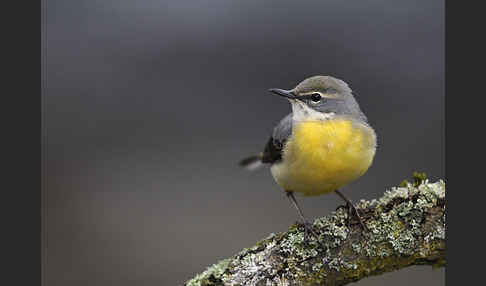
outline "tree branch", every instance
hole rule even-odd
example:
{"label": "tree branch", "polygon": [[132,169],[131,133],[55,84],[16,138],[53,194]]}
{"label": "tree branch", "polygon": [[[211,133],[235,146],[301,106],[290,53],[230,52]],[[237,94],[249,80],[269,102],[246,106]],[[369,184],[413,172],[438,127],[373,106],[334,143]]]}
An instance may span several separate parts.
{"label": "tree branch", "polygon": [[292,225],[287,232],[271,235],[254,246],[243,250],[239,253],[212,266],[191,280],[186,282],[185,286],[206,285],[342,285],[373,275],[377,275],[413,265],[431,265],[435,267],[445,266],[445,182],[430,183],[418,174],[414,174],[415,183],[404,182],[401,186],[388,191],[378,200],[362,201],[356,205],[370,232],[363,232],[358,221],[352,219],[349,229],[347,225],[347,211],[343,207],[325,217],[316,219],[313,224],[316,231],[319,235],[319,243],[310,234],[308,243],[304,242],[303,225]]}

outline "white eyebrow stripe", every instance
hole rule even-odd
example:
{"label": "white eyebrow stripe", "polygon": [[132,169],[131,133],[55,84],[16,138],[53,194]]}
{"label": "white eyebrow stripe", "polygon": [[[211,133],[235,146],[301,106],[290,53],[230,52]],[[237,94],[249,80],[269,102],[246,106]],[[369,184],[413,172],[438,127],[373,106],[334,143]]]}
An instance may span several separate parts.
{"label": "white eyebrow stripe", "polygon": [[339,98],[336,94],[324,93],[317,91],[310,91],[312,92],[303,93],[299,94],[299,96],[303,96],[310,95],[316,93],[320,94],[323,98]]}

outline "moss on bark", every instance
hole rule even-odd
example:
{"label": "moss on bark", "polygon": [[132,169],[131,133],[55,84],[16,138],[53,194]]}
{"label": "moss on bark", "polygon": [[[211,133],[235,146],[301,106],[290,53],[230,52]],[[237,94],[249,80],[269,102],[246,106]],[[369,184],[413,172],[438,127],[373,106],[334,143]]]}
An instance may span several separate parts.
{"label": "moss on bark", "polygon": [[358,222],[353,220],[349,227],[347,223],[348,213],[345,209],[339,209],[327,216],[314,220],[313,225],[319,236],[319,241],[310,235],[308,243],[304,241],[303,226],[294,224],[287,232],[270,235],[252,247],[243,250],[237,254],[210,267],[204,272],[185,283],[186,286],[221,285],[343,285],[372,275],[376,275],[413,265],[431,265],[435,267],[445,266],[445,183],[441,181],[431,183],[425,178],[425,174],[415,173],[413,183],[403,181],[401,186],[393,188],[377,200],[368,201],[362,200],[356,204],[369,231],[364,233]]}

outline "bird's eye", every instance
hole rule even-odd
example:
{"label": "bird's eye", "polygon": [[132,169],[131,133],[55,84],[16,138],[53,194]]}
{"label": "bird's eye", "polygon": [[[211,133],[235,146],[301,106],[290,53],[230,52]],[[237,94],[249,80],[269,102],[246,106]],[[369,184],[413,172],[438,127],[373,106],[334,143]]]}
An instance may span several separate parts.
{"label": "bird's eye", "polygon": [[311,96],[311,100],[314,102],[319,102],[321,99],[322,98],[320,94],[318,93],[313,93]]}

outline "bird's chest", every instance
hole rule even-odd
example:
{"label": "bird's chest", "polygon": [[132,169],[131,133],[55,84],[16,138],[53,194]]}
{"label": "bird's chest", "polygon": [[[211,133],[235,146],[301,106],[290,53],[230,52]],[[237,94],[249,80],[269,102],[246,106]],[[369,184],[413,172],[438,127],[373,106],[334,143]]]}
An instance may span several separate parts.
{"label": "bird's chest", "polygon": [[305,193],[311,192],[316,194],[334,190],[362,175],[370,166],[374,153],[374,133],[371,128],[355,124],[351,121],[342,119],[332,119],[320,121],[306,121],[294,124],[291,137],[285,146],[284,150],[280,176],[285,187],[292,188]]}

